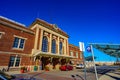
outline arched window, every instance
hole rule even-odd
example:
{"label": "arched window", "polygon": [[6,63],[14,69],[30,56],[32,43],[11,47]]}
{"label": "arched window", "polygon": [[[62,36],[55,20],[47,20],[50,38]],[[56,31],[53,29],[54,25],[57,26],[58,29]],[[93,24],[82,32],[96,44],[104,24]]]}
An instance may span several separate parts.
{"label": "arched window", "polygon": [[56,53],[56,40],[54,38],[52,41],[52,50],[51,48],[52,52],[51,50],[52,53]]}
{"label": "arched window", "polygon": [[61,41],[59,44],[59,51],[61,55],[62,53],[62,45],[63,45]]}
{"label": "arched window", "polygon": [[42,51],[44,52],[48,52],[48,40],[46,36],[44,36],[42,42]]}

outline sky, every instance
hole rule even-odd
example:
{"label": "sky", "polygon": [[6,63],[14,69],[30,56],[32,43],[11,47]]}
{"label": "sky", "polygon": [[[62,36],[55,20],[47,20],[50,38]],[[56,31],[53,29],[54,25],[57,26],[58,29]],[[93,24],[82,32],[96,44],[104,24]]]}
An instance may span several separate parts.
{"label": "sky", "polygon": [[[55,24],[69,35],[69,43],[74,45],[79,46],[79,42],[84,42],[86,47],[88,44],[89,43],[107,43],[120,44],[120,1],[118,0],[0,0],[0,15],[11,19],[26,25],[27,27],[37,18],[39,18],[48,22],[48,23]],[[109,58],[109,56],[108,55],[106,59],[106,55],[96,50],[94,51],[95,55],[98,56],[97,60],[103,60],[105,61],[108,57],[108,61],[109,60],[114,58]],[[85,52],[85,56],[90,55],[92,55]]]}

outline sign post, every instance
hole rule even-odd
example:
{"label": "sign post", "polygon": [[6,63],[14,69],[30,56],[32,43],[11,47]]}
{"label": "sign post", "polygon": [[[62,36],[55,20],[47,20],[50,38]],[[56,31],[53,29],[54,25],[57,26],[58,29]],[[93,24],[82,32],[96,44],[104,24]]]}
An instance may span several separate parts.
{"label": "sign post", "polygon": [[98,77],[96,67],[94,58],[94,54],[93,50],[92,45],[90,45],[91,49],[92,57],[93,57],[93,61],[95,72],[96,80],[98,80]]}
{"label": "sign post", "polygon": [[83,42],[79,42],[80,51],[82,51],[82,54],[84,66],[84,80],[88,80],[86,78],[86,66],[84,54],[85,48],[84,47],[84,43]]}

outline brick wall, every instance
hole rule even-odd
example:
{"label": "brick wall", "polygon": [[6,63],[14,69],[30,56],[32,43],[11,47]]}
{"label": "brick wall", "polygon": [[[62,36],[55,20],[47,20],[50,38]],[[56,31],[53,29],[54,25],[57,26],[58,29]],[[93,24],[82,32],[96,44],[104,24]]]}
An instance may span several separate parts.
{"label": "brick wall", "polygon": [[76,57],[76,52],[78,52],[78,58],[74,59],[71,60],[74,61],[75,66],[77,63],[82,63],[83,59],[81,54],[83,53],[78,49],[80,48],[71,44],[69,44],[69,56],[71,51],[73,52],[73,56]]}
{"label": "brick wall", "polygon": [[[0,67],[8,67],[10,59],[10,56],[20,56],[21,60],[21,64],[20,65],[26,64],[24,65],[29,65],[30,61],[30,55],[34,46],[34,41],[35,37],[34,34],[27,32],[26,32],[22,30],[13,28],[7,25],[0,24],[0,32],[4,32],[5,33],[1,35],[3,36],[0,38]],[[18,36],[26,39],[25,42],[24,48],[23,50],[17,49],[13,49],[14,37],[14,36]]]}
{"label": "brick wall", "polygon": [[[5,34],[3,34],[0,40],[0,45],[1,45],[0,47],[0,51],[10,52],[23,53],[27,54],[31,54],[31,50],[33,49],[34,43],[34,35],[32,34],[27,33],[23,31],[14,29],[3,25],[0,25],[0,30],[1,32],[5,32]],[[12,48],[14,40],[14,35],[19,36],[24,38],[28,38],[27,39],[25,42],[24,50],[16,50]]]}

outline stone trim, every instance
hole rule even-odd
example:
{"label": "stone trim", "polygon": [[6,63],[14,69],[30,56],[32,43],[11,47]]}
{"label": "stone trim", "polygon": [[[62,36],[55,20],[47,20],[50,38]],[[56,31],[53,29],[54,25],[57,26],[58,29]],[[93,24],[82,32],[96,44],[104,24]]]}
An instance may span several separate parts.
{"label": "stone trim", "polygon": [[0,17],[0,24],[4,25],[8,27],[9,27],[19,30],[32,34],[35,34],[34,31],[30,30],[31,29],[24,27],[26,26],[19,25],[8,20],[4,19]]}
{"label": "stone trim", "polygon": [[38,19],[37,19],[31,24],[30,28],[31,28],[35,25],[37,24],[48,29],[53,31],[57,33],[66,37],[69,37],[66,33],[59,28],[55,29],[53,24],[50,24],[42,20]]}
{"label": "stone trim", "polygon": [[31,54],[21,53],[10,52],[0,51],[0,55],[1,53],[6,54],[11,54],[22,55],[27,56],[31,56]]}

